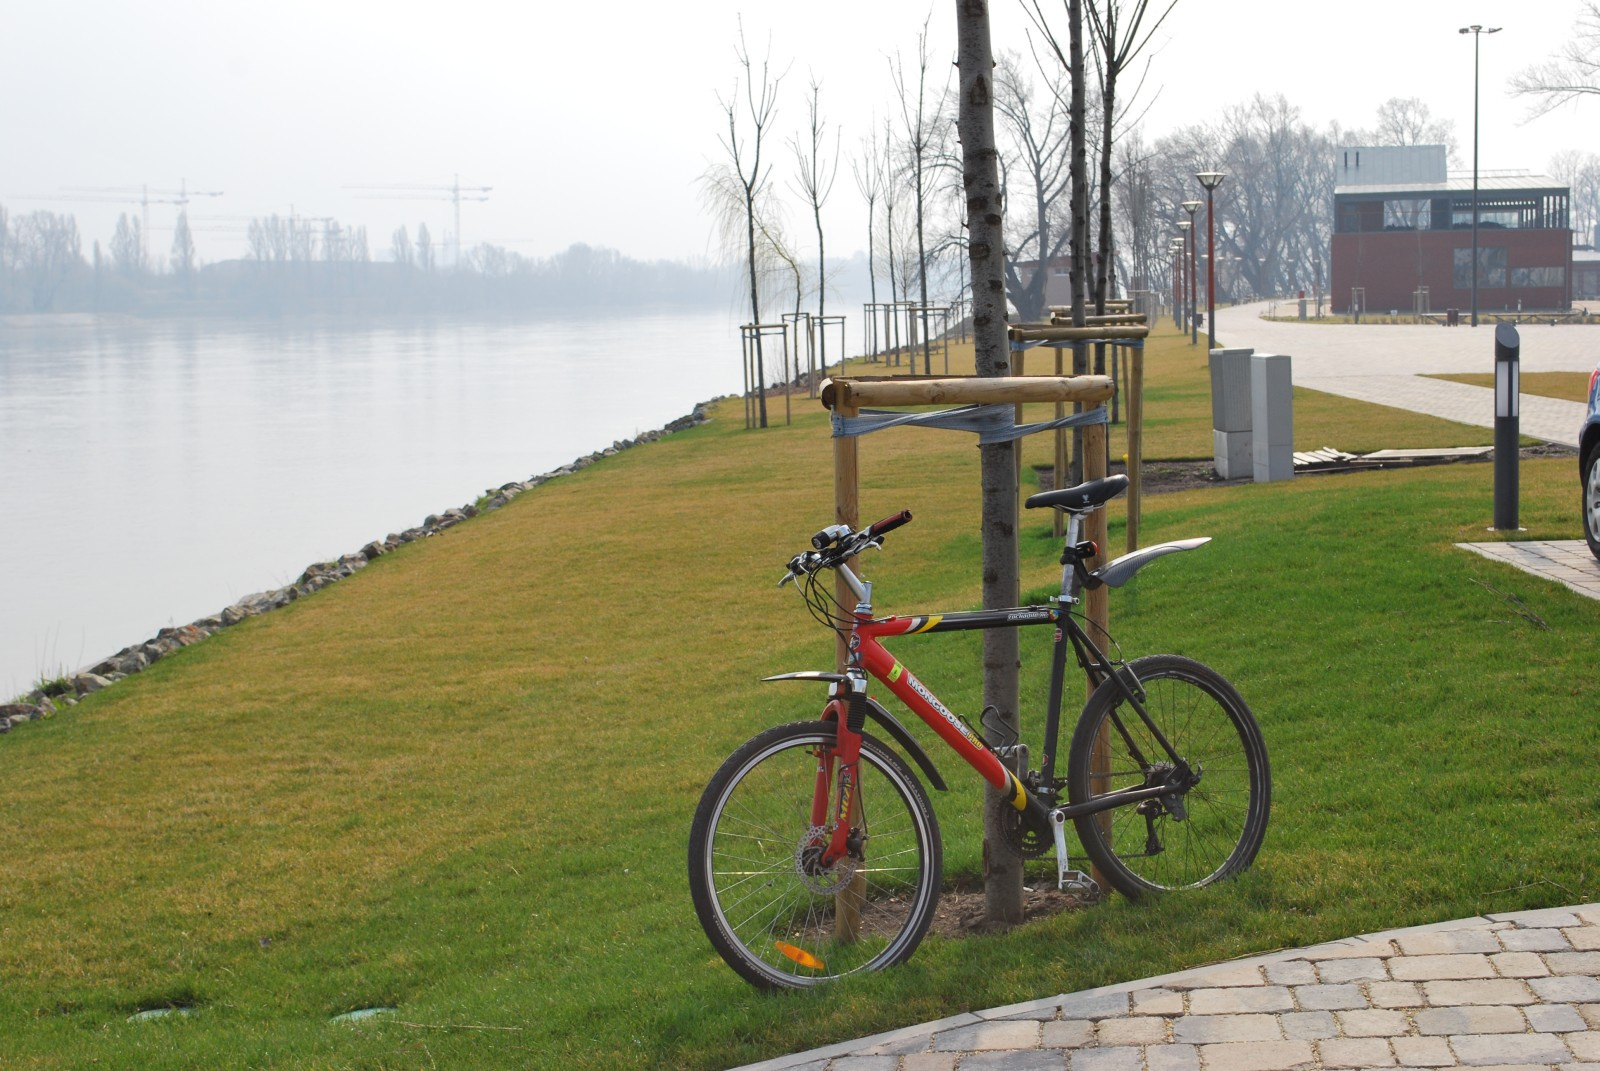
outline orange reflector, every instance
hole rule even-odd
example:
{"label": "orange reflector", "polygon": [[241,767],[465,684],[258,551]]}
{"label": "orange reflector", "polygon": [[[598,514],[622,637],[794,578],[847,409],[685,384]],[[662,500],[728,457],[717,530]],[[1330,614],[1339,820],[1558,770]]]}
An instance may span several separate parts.
{"label": "orange reflector", "polygon": [[781,954],[803,967],[815,970],[827,970],[824,962],[802,949],[781,941],[776,941],[776,947]]}

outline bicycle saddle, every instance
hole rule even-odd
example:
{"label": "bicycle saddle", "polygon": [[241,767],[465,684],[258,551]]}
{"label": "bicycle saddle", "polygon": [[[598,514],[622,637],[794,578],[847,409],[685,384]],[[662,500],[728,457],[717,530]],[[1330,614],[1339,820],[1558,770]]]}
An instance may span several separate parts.
{"label": "bicycle saddle", "polygon": [[1072,512],[1087,512],[1103,504],[1124,491],[1129,483],[1127,475],[1120,474],[1082,483],[1072,487],[1043,492],[1029,497],[1024,504],[1026,508],[1056,507]]}

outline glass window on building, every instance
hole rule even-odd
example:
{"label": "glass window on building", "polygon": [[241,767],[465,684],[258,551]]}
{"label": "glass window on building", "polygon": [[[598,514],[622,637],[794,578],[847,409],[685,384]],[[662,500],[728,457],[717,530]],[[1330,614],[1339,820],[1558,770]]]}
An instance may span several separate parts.
{"label": "glass window on building", "polygon": [[1565,267],[1529,267],[1512,269],[1512,287],[1527,288],[1560,288],[1565,286]]}
{"label": "glass window on building", "polygon": [[[1507,284],[1507,249],[1503,246],[1480,246],[1479,252],[1477,284],[1479,288],[1504,288]],[[1466,247],[1453,250],[1453,284],[1456,289],[1469,289],[1473,286],[1472,271],[1472,248]]]}
{"label": "glass window on building", "polygon": [[1384,230],[1427,230],[1431,228],[1432,202],[1428,199],[1393,199],[1384,201]]}

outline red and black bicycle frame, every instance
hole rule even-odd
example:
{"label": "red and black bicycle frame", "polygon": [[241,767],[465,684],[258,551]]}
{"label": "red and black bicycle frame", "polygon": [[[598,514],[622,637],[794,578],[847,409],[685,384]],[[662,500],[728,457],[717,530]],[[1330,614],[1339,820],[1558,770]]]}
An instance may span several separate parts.
{"label": "red and black bicycle frame", "polygon": [[[1170,759],[1179,758],[1142,706],[1143,692],[1130,672],[1117,670],[1072,617],[1055,606],[1028,606],[927,616],[894,616],[878,619],[860,613],[848,638],[849,662],[844,673],[797,673],[769,679],[803,679],[831,681],[834,693],[822,717],[838,724],[836,746],[820,757],[811,818],[814,829],[833,829],[820,861],[826,867],[849,852],[856,801],[853,789],[859,760],[861,733],[868,717],[880,722],[940,789],[945,787],[927,756],[890,714],[866,696],[867,680],[875,677],[1033,825],[1048,829],[1052,810],[1064,819],[1107,810],[1167,794],[1172,787],[1162,784],[1129,788],[1071,806],[1054,798],[1062,785],[1053,774],[1068,653],[1071,649],[1088,674],[1091,689],[1112,680]],[[1046,795],[1032,792],[968,723],[950,710],[882,644],[882,639],[931,633],[1036,626],[1056,626],[1044,739],[1049,750],[1043,755],[1037,783]],[[1110,720],[1140,766],[1149,766],[1115,712]]]}

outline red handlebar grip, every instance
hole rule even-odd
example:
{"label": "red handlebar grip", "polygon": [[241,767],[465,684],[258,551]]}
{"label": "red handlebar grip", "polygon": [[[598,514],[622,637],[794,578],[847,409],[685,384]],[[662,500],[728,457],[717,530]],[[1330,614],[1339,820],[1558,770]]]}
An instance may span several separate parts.
{"label": "red handlebar grip", "polygon": [[872,525],[869,530],[874,538],[882,536],[895,529],[909,523],[912,518],[912,513],[908,510],[904,510],[899,513],[884,518]]}

